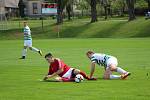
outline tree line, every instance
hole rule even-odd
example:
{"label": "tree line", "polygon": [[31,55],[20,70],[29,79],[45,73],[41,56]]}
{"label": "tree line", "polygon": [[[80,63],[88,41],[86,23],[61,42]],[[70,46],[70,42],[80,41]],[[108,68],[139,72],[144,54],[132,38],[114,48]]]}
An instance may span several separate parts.
{"label": "tree line", "polygon": [[135,12],[135,6],[138,6],[138,5],[135,4],[138,2],[139,2],[139,7],[140,6],[143,6],[145,4],[147,6],[147,10],[149,10],[150,12],[150,0],[48,0],[49,2],[53,2],[57,3],[58,6],[57,11],[58,15],[57,16],[57,23],[59,24],[63,23],[63,13],[64,9],[66,9],[67,17],[68,15],[68,20],[71,20],[72,12],[73,8],[72,7],[75,3],[76,5],[76,6],[82,9],[87,9],[85,8],[89,9],[90,7],[90,11],[91,23],[97,22],[98,21],[97,6],[99,6],[103,7],[104,11],[104,15],[105,17],[103,18],[107,19],[109,17],[107,16],[112,16],[112,7],[115,6],[114,8],[119,8],[121,14],[124,14],[126,8],[128,11],[128,20],[131,21],[136,19]]}

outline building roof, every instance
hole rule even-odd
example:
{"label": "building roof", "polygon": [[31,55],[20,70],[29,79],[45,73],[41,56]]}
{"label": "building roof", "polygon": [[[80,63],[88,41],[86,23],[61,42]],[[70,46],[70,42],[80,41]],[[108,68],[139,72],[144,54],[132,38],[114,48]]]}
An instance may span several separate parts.
{"label": "building roof", "polygon": [[19,0],[0,0],[2,4],[0,5],[4,7],[19,8],[18,7]]}

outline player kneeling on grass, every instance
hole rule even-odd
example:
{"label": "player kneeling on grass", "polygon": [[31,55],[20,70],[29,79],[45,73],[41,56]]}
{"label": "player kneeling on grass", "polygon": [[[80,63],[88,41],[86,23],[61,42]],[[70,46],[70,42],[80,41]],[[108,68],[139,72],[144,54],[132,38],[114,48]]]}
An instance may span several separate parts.
{"label": "player kneeling on grass", "polygon": [[26,58],[27,50],[28,46],[29,48],[29,49],[40,54],[42,57],[42,53],[41,50],[38,49],[34,47],[32,47],[32,42],[31,31],[28,25],[27,24],[26,20],[24,23],[24,47],[22,53],[22,57],[19,59],[25,59]]}
{"label": "player kneeling on grass", "polygon": [[[91,79],[94,73],[96,63],[97,64],[100,66],[104,66],[105,70],[104,75],[104,79],[126,79],[131,73],[126,71],[119,67],[118,68],[118,63],[117,58],[109,55],[98,53],[94,53],[93,51],[89,51],[86,53],[87,57],[91,60],[91,70],[90,77]],[[112,72],[117,72],[121,75],[112,75]]]}
{"label": "player kneeling on grass", "polygon": [[59,77],[54,78],[56,79],[56,81],[65,82],[75,81],[75,77],[77,74],[81,74],[85,79],[89,80],[89,77],[82,71],[78,69],[72,68],[71,68],[67,65],[61,60],[58,58],[54,58],[51,53],[49,53],[45,55],[45,59],[47,60],[50,65],[49,66],[49,70],[48,75],[45,76],[43,80],[48,80],[46,79],[51,78],[58,75]]}

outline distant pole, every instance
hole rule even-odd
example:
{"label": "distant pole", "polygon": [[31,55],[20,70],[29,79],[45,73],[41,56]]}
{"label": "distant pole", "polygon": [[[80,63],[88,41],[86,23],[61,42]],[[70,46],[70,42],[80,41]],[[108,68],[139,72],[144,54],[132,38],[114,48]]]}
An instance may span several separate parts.
{"label": "distant pole", "polygon": [[60,27],[58,23],[57,25],[57,33],[59,39],[60,37]]}
{"label": "distant pole", "polygon": [[42,21],[42,31],[44,27],[43,23],[44,25],[43,20],[43,16],[41,17]]}
{"label": "distant pole", "polygon": [[2,20],[3,22],[3,18],[2,13],[3,15],[2,8],[2,2],[3,4],[2,0],[0,0],[0,30],[3,30],[3,25]]}
{"label": "distant pole", "polygon": [[59,23],[58,19],[59,21],[59,17],[57,13],[57,17],[56,15],[57,19],[56,26],[57,35],[57,38],[60,38],[60,27],[61,23]]}
{"label": "distant pole", "polygon": [[19,30],[21,27],[20,23],[21,17],[19,17],[19,18]]}

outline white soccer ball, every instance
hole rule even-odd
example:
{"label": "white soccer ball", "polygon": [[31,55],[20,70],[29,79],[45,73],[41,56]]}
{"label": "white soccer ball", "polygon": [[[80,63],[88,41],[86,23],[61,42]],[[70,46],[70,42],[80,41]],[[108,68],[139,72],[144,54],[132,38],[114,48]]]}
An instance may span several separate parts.
{"label": "white soccer ball", "polygon": [[75,82],[78,83],[82,82],[84,79],[84,78],[81,74],[77,74],[75,78]]}

